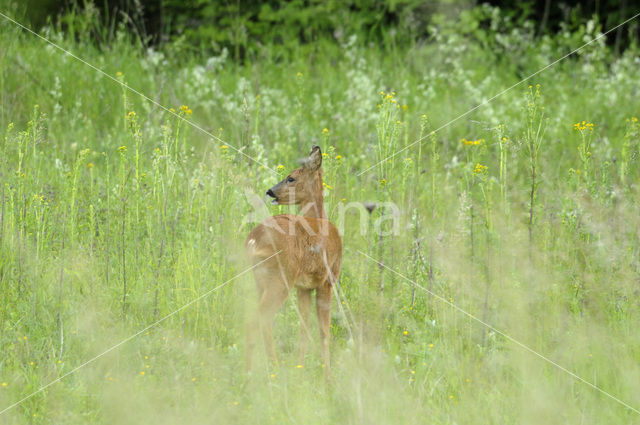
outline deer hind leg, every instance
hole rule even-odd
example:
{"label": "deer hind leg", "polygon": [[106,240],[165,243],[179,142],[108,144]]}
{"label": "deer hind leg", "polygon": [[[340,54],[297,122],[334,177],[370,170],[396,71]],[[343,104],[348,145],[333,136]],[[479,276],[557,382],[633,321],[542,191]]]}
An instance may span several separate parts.
{"label": "deer hind leg", "polygon": [[246,364],[247,371],[251,371],[253,356],[253,351],[255,347],[258,332],[261,331],[264,341],[266,351],[272,362],[276,364],[277,360],[273,339],[273,322],[275,315],[287,298],[289,293],[289,289],[284,279],[277,273],[264,273],[264,270],[259,270],[254,273],[258,289],[259,299],[258,308],[248,323],[247,332],[247,341]]}
{"label": "deer hind leg", "polygon": [[308,343],[310,339],[309,324],[309,319],[311,299],[311,290],[301,288],[297,288],[298,311],[300,318],[300,330],[299,337],[300,341],[299,350],[299,364],[304,365],[306,351]]}
{"label": "deer hind leg", "polygon": [[327,282],[316,290],[316,302],[317,314],[320,331],[322,356],[325,370],[325,376],[330,377],[330,333],[331,311],[332,289],[330,284]]}
{"label": "deer hind leg", "polygon": [[264,291],[260,300],[258,308],[258,312],[259,328],[261,329],[267,354],[273,363],[277,363],[277,358],[274,345],[273,336],[273,322],[275,315],[287,298],[289,293],[288,287],[284,284],[272,282]]}

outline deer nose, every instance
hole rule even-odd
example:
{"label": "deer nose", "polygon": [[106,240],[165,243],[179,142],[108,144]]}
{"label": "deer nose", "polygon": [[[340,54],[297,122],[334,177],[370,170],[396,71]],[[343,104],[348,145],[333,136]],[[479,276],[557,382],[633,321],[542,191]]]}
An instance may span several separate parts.
{"label": "deer nose", "polygon": [[270,189],[265,193],[269,196],[273,198],[276,198],[276,196],[273,192],[272,189]]}

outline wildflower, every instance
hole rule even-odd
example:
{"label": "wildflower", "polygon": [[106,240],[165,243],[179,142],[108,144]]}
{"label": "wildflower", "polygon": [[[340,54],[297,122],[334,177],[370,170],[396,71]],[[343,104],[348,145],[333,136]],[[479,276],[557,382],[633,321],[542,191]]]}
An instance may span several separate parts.
{"label": "wildflower", "polygon": [[386,97],[386,99],[391,99],[394,97],[390,94],[387,94]]}
{"label": "wildflower", "polygon": [[450,395],[449,398],[452,399],[455,397],[452,395]]}
{"label": "wildflower", "polygon": [[193,382],[197,381],[196,380],[196,378],[194,377],[190,380]]}
{"label": "wildflower", "polygon": [[172,113],[174,113],[177,111],[172,107],[168,110]]}
{"label": "wildflower", "polygon": [[380,91],[380,95],[383,96],[385,95],[385,92],[384,91]]}
{"label": "wildflower", "polygon": [[386,178],[382,178],[380,181],[380,185],[384,187],[385,186],[387,182]]}
{"label": "wildflower", "polygon": [[638,118],[637,117],[633,117],[632,116],[631,121],[635,123],[638,122]]}
{"label": "wildflower", "polygon": [[123,145],[119,147],[118,150],[121,153],[125,153],[127,151],[127,147],[124,145]]}
{"label": "wildflower", "polygon": [[187,113],[188,109],[189,110],[188,106],[184,105],[183,104],[180,108],[180,111],[183,113]]}
{"label": "wildflower", "polygon": [[57,363],[60,364],[62,363],[62,360],[58,360]]}
{"label": "wildflower", "polygon": [[329,154],[325,152],[323,152],[322,155],[323,158],[328,158],[329,156]]}
{"label": "wildflower", "polygon": [[338,155],[334,158],[337,160],[341,160],[342,158],[342,156],[340,155]]}
{"label": "wildflower", "polygon": [[7,387],[8,384],[6,382],[2,382],[1,386],[2,384],[2,387]]}
{"label": "wildflower", "polygon": [[285,167],[283,167],[285,166],[281,164],[277,166],[277,170],[279,171],[283,171]]}
{"label": "wildflower", "polygon": [[133,119],[137,116],[136,115],[135,111],[131,111],[127,114],[127,118],[129,119]]}
{"label": "wildflower", "polygon": [[400,126],[403,124],[400,120],[399,120],[395,123]]}
{"label": "wildflower", "polygon": [[90,161],[87,165],[87,167],[91,169],[92,168],[94,167],[94,164],[91,162]]}
{"label": "wildflower", "polygon": [[402,109],[406,111],[408,109],[408,105],[404,104],[402,105]]}
{"label": "wildflower", "polygon": [[29,337],[25,336],[24,335],[23,340],[27,340],[28,338]]}
{"label": "wildflower", "polygon": [[238,401],[234,401],[233,404],[235,406],[236,406],[240,403]]}
{"label": "wildflower", "polygon": [[141,371],[140,374],[142,376],[146,375],[145,374],[145,371]]}
{"label": "wildflower", "polygon": [[574,124],[574,130],[578,131],[582,131],[587,130],[593,131],[594,125],[593,123],[587,122],[583,120],[582,122],[578,122]]}
{"label": "wildflower", "polygon": [[463,137],[462,142],[465,146],[477,146],[482,144],[483,142],[484,144],[484,139],[470,140],[466,140],[468,139],[464,138]]}
{"label": "wildflower", "polygon": [[304,75],[300,72],[299,71],[296,75],[297,78],[302,78],[303,76]]}
{"label": "wildflower", "polygon": [[219,148],[225,151],[229,148],[228,147],[227,145],[223,145]]}
{"label": "wildflower", "polygon": [[270,378],[273,379],[274,379],[276,375],[272,373],[271,375],[270,373]]}
{"label": "wildflower", "polygon": [[415,370],[411,370],[411,374],[414,375],[415,374]]}
{"label": "wildflower", "polygon": [[395,101],[397,100],[393,99],[390,101],[394,104],[397,102]]}
{"label": "wildflower", "polygon": [[325,134],[329,133],[329,130],[325,127],[324,129],[323,127],[322,133]]}
{"label": "wildflower", "polygon": [[301,369],[303,368],[303,365],[299,364],[296,366],[296,368]]}
{"label": "wildflower", "polygon": [[470,379],[468,378],[464,381],[468,383],[470,382]]}
{"label": "wildflower", "polygon": [[485,166],[479,163],[477,163],[473,171],[473,173],[477,175],[486,173],[487,169],[487,166]]}
{"label": "wildflower", "polygon": [[34,364],[34,362],[32,361],[29,363],[32,367]]}
{"label": "wildflower", "polygon": [[434,346],[433,342],[432,344],[431,342],[429,345],[429,348],[433,348]]}
{"label": "wildflower", "polygon": [[346,198],[342,198],[341,201],[341,202],[345,203],[346,202]]}
{"label": "wildflower", "polygon": [[406,329],[403,333],[403,335],[407,336],[408,335],[408,331]]}
{"label": "wildflower", "polygon": [[123,75],[123,73],[119,71],[116,72],[116,77],[121,78]]}

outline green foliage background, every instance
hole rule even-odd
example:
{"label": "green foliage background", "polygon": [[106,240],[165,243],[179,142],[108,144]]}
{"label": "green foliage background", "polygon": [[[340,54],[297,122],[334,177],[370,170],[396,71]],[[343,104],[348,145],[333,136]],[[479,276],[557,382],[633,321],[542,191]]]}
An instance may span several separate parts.
{"label": "green foliage background", "polygon": [[[564,24],[556,34],[540,34],[537,24],[494,6],[466,7],[452,19],[447,12],[429,15],[428,39],[405,32],[348,30],[338,39],[318,28],[281,42],[273,25],[270,42],[211,42],[211,37],[176,33],[160,44],[151,42],[145,33],[89,7],[73,9],[38,29],[41,34],[114,78],[108,78],[6,20],[0,18],[0,200],[0,411],[47,385],[54,384],[0,415],[1,423],[407,423],[426,418],[435,423],[633,423],[637,420],[640,349],[640,247],[638,209],[640,142],[639,49],[632,29],[627,48],[617,51],[609,35],[487,103],[495,95],[599,35],[609,24],[595,17]],[[303,368],[298,368],[296,302],[288,302],[275,320],[280,365],[272,366],[261,358],[252,378],[243,373],[244,325],[256,302],[251,275],[235,276],[247,269],[241,244],[256,220],[247,190],[260,194],[284,177],[315,142],[323,148],[327,211],[335,223],[343,218],[345,261],[340,285],[344,312],[334,299],[332,332],[334,380],[325,384],[317,350],[310,352]],[[378,221],[389,231],[388,209],[358,215],[364,201],[398,205],[399,232],[382,236],[373,225]],[[629,405],[622,404],[502,336],[496,328]],[[448,300],[496,329],[486,327],[447,304]],[[381,267],[362,253],[381,261],[410,280]],[[21,6],[13,1],[1,10],[19,14]],[[123,341],[121,345],[86,366],[82,364]],[[121,86],[121,82],[155,100],[156,104]],[[269,207],[272,214],[288,211],[282,207]],[[179,119],[157,105],[173,108]],[[206,293],[198,302],[172,313]]]}

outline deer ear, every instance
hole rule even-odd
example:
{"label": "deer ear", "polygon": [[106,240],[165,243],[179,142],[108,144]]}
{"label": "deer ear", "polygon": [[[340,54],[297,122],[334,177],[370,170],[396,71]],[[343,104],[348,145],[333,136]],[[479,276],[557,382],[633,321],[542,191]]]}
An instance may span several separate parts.
{"label": "deer ear", "polygon": [[316,171],[321,167],[322,163],[322,155],[321,150],[319,146],[314,146],[311,151],[308,158],[305,161],[305,167],[312,171]]}

